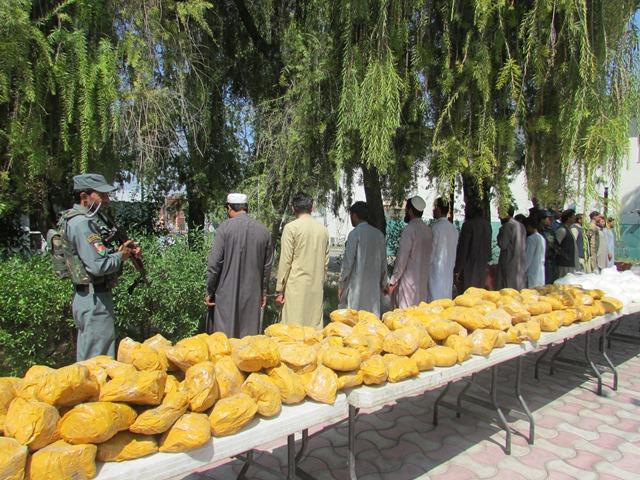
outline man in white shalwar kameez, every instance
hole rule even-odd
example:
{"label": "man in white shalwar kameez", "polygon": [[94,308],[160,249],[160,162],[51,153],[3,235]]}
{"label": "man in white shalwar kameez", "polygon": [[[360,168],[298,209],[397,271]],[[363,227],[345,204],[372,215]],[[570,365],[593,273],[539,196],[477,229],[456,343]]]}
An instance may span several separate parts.
{"label": "man in white shalwar kameez", "polygon": [[386,247],[385,237],[380,230],[368,224],[368,208],[365,202],[357,201],[349,209],[352,224],[355,228],[348,235],[345,252],[342,263],[338,294],[341,307],[371,312],[380,317],[380,311],[381,295],[387,280]]}
{"label": "man in white shalwar kameez", "polygon": [[455,264],[458,239],[458,231],[448,218],[449,209],[449,205],[443,198],[439,197],[434,202],[433,214],[435,221],[431,226],[433,234],[433,249],[429,271],[428,290],[429,288],[429,301],[445,298],[451,299],[453,287],[453,272]]}
{"label": "man in white shalwar kameez", "polygon": [[427,204],[420,196],[415,196],[408,200],[405,209],[405,221],[409,224],[403,229],[392,276],[386,290],[391,297],[393,308],[404,308],[415,305],[428,300],[428,270],[430,265],[433,242],[433,234],[431,228],[422,221],[423,212]]}

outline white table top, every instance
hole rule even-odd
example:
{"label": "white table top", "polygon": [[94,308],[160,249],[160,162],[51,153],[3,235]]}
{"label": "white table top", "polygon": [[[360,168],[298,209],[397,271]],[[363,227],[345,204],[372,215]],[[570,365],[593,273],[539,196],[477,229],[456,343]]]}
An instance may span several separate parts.
{"label": "white table top", "polygon": [[435,389],[439,387],[490,367],[517,357],[533,349],[532,343],[526,342],[520,344],[509,344],[502,348],[493,350],[488,357],[473,356],[465,362],[451,367],[441,368],[437,367],[433,370],[422,372],[417,376],[397,383],[388,383],[381,385],[356,387],[348,393],[348,403],[357,408],[374,408],[381,407],[403,397],[418,395],[426,391]]}
{"label": "white table top", "polygon": [[180,475],[185,475],[194,470],[223,459],[229,458],[312,427],[327,424],[336,423],[348,417],[348,405],[345,393],[339,393],[333,406],[309,400],[297,405],[283,405],[281,413],[277,416],[268,419],[255,417],[249,425],[236,434],[224,437],[213,437],[204,447],[185,453],[158,453],[139,459],[121,462],[98,463],[97,480],[145,480],[152,479],[157,480],[170,479]]}

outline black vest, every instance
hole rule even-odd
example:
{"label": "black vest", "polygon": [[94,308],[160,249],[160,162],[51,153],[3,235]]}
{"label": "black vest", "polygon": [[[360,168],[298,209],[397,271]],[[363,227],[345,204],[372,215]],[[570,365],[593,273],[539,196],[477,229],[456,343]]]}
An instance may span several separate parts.
{"label": "black vest", "polygon": [[559,245],[559,251],[556,257],[556,261],[558,266],[567,267],[576,267],[575,262],[575,242],[574,237],[570,230],[563,223],[558,229],[558,231],[562,229],[566,232],[562,242]]}

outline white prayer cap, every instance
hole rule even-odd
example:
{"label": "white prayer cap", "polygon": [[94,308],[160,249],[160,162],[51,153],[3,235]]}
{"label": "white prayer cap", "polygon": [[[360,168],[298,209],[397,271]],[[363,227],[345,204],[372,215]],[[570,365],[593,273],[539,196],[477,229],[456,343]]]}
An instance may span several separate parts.
{"label": "white prayer cap", "polygon": [[229,204],[247,204],[247,197],[245,194],[239,193],[228,193],[226,202]]}
{"label": "white prayer cap", "polygon": [[409,200],[411,204],[417,211],[422,212],[424,211],[426,207],[426,203],[424,199],[417,195],[412,197]]}

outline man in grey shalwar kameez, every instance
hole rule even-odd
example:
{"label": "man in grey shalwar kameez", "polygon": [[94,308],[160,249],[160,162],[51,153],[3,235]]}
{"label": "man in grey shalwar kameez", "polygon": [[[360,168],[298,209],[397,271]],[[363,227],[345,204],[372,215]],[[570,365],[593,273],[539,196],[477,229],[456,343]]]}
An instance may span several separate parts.
{"label": "man in grey shalwar kameez", "polygon": [[266,295],[273,259],[271,236],[267,229],[261,224],[247,215],[247,196],[242,194],[232,193],[227,196],[227,211],[229,218],[221,223],[217,229],[208,260],[206,305],[214,311],[213,328],[208,330],[224,332],[228,337],[241,338],[248,335],[260,334],[260,312],[266,303]]}
{"label": "man in grey shalwar kameez", "polygon": [[387,275],[386,266],[386,245],[385,238],[381,231],[368,224],[368,208],[365,202],[360,201],[354,203],[349,209],[352,224],[355,228],[348,235],[340,276],[339,300],[342,307],[358,310],[365,310],[380,316],[380,303],[382,291],[386,284]]}
{"label": "man in grey shalwar kameez", "polygon": [[512,288],[518,290],[526,288],[526,231],[524,225],[512,218],[515,208],[510,206],[506,217],[501,218],[502,225],[498,234],[497,241],[500,248],[500,254],[498,262],[498,288]]}

